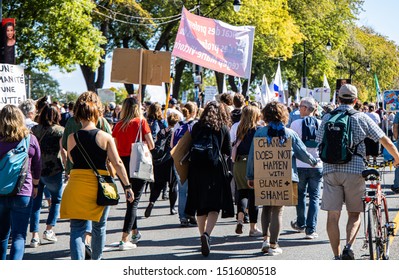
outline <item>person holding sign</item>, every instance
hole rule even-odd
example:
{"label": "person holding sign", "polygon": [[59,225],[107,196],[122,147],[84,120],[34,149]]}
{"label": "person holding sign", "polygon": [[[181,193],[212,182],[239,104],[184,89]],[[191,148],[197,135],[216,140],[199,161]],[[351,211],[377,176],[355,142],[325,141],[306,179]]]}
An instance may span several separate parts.
{"label": "person holding sign", "polygon": [[[263,209],[261,218],[264,241],[263,240],[261,251],[272,256],[282,254],[282,249],[278,246],[278,241],[282,223],[283,209],[290,192],[292,198],[296,197],[297,184],[299,180],[296,165],[296,158],[313,166],[317,165],[317,160],[307,151],[305,145],[294,131],[286,127],[289,119],[289,114],[287,108],[284,104],[274,101],[267,104],[262,110],[263,119],[267,125],[257,130],[254,137],[248,157],[246,174],[249,188],[255,188],[256,201],[260,201],[268,204],[263,204]],[[277,172],[280,176],[282,172],[286,177],[291,178],[292,182],[286,180],[273,180],[273,177]],[[255,143],[265,149],[255,154]],[[262,173],[262,179],[255,181],[255,173]],[[290,186],[290,190],[285,190],[282,195],[279,190],[285,188],[285,186]],[[280,159],[280,155],[284,155],[285,159],[289,158],[289,162]],[[278,171],[271,172],[272,166],[277,166]],[[264,169],[259,171],[255,166],[260,166]],[[291,199],[288,205],[293,205]],[[291,167],[284,170],[283,167]],[[288,171],[290,176],[287,175]]]}

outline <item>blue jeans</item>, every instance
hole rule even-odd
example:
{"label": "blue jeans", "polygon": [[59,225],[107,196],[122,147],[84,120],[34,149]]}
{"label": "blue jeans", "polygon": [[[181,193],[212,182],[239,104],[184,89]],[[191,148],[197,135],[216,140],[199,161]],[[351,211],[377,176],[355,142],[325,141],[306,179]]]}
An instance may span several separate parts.
{"label": "blue jeans", "polygon": [[47,220],[45,225],[50,225],[54,227],[59,217],[61,197],[62,197],[63,182],[62,179],[62,172],[52,176],[41,177],[39,185],[38,194],[33,201],[33,205],[32,210],[30,221],[30,232],[39,232],[39,225],[40,213],[44,188],[45,186],[51,195],[51,204]]}
{"label": "blue jeans", "polygon": [[[297,214],[297,223],[298,227],[302,228],[306,228],[306,234],[310,234],[316,231],[317,222],[317,218],[319,207],[320,192],[322,181],[322,168],[297,168],[299,178],[298,187],[298,205],[296,206]],[[306,195],[307,191],[309,194],[309,207],[306,213]]]}
{"label": "blue jeans", "polygon": [[185,208],[187,201],[188,184],[188,180],[186,179],[184,183],[182,184],[180,180],[180,177],[178,173],[174,167],[175,177],[176,175],[176,180],[178,187],[178,213],[180,221],[187,219],[187,217],[185,213]]}
{"label": "blue jeans", "polygon": [[5,260],[7,255],[8,241],[11,231],[12,238],[12,242],[9,259],[14,260],[22,260],[24,255],[26,237],[30,214],[32,206],[32,198],[28,196],[20,196],[16,196],[4,197],[0,197],[0,259]]}
{"label": "blue jeans", "polygon": [[85,235],[88,224],[91,223],[92,225],[92,237],[91,241],[92,255],[92,260],[100,260],[102,257],[103,249],[105,245],[106,241],[106,224],[110,208],[108,205],[104,210],[99,222],[83,220],[71,219],[70,222],[70,226],[71,230],[70,235],[70,244],[71,260],[85,260]]}

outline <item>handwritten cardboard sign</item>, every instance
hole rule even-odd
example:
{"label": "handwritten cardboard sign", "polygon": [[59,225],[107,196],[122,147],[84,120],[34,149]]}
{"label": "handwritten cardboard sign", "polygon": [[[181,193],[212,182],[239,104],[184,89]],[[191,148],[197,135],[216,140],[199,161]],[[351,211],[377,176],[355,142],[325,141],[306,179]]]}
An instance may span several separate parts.
{"label": "handwritten cardboard sign", "polygon": [[270,145],[265,137],[254,137],[254,178],[255,200],[255,205],[278,206],[291,206],[297,204],[297,186],[292,184],[292,160],[291,156],[292,142],[291,137],[283,144],[281,146],[277,137],[273,138]]}
{"label": "handwritten cardboard sign", "polygon": [[21,102],[26,101],[26,93],[25,82],[24,71],[23,67],[17,65],[7,64],[0,64],[0,109],[6,105],[9,104],[18,106]]}

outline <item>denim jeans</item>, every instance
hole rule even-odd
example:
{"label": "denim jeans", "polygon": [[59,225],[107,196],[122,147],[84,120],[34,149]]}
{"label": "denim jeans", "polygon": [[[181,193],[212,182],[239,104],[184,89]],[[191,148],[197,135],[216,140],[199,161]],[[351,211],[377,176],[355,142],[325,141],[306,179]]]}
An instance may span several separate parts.
{"label": "denim jeans", "polygon": [[33,200],[33,204],[32,211],[30,221],[30,232],[39,232],[39,225],[40,213],[44,188],[45,186],[51,195],[51,204],[47,218],[46,225],[55,226],[57,221],[59,217],[61,197],[62,197],[63,184],[62,177],[62,171],[52,176],[41,177],[37,197]]}
{"label": "denim jeans", "polygon": [[[298,187],[298,204],[296,208],[297,212],[297,223],[298,227],[302,228],[306,228],[306,234],[310,234],[316,231],[317,222],[317,218],[319,207],[320,192],[322,181],[322,168],[297,168],[299,178]],[[307,191],[309,194],[309,207],[306,213],[306,195]]]}
{"label": "denim jeans", "polygon": [[22,260],[24,255],[26,237],[32,205],[32,198],[28,196],[20,196],[16,196],[4,197],[0,197],[0,259],[5,260],[7,255],[8,241],[11,231],[12,241],[9,259],[14,260]]}
{"label": "denim jeans", "polygon": [[103,251],[106,241],[106,224],[110,208],[108,205],[104,210],[99,222],[83,220],[71,219],[70,222],[70,226],[71,230],[70,235],[70,244],[71,260],[85,260],[85,235],[88,224],[91,223],[92,225],[92,237],[91,241],[92,255],[92,260],[100,260],[102,257]]}

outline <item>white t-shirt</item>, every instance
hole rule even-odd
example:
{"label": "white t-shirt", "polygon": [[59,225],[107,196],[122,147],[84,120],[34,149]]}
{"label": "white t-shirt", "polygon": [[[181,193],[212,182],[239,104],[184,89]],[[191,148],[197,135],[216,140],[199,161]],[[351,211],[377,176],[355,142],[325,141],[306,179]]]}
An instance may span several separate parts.
{"label": "white t-shirt", "polygon": [[[303,120],[302,118],[293,121],[290,128],[296,132],[302,140],[302,126]],[[317,164],[314,168],[321,168],[323,167],[322,162],[319,157],[317,146],[316,148],[312,148],[306,147],[307,151],[316,159],[317,159]],[[297,159],[296,158],[296,162],[297,168],[313,168],[312,166]],[[321,124],[321,120],[317,120],[319,126],[319,128]]]}
{"label": "white t-shirt", "polygon": [[230,129],[230,139],[231,143],[233,143],[237,140],[236,139],[237,134],[238,126],[240,122],[237,122],[233,124]]}
{"label": "white t-shirt", "polygon": [[373,112],[367,112],[366,114],[377,124],[381,123],[380,117],[377,113]]}

